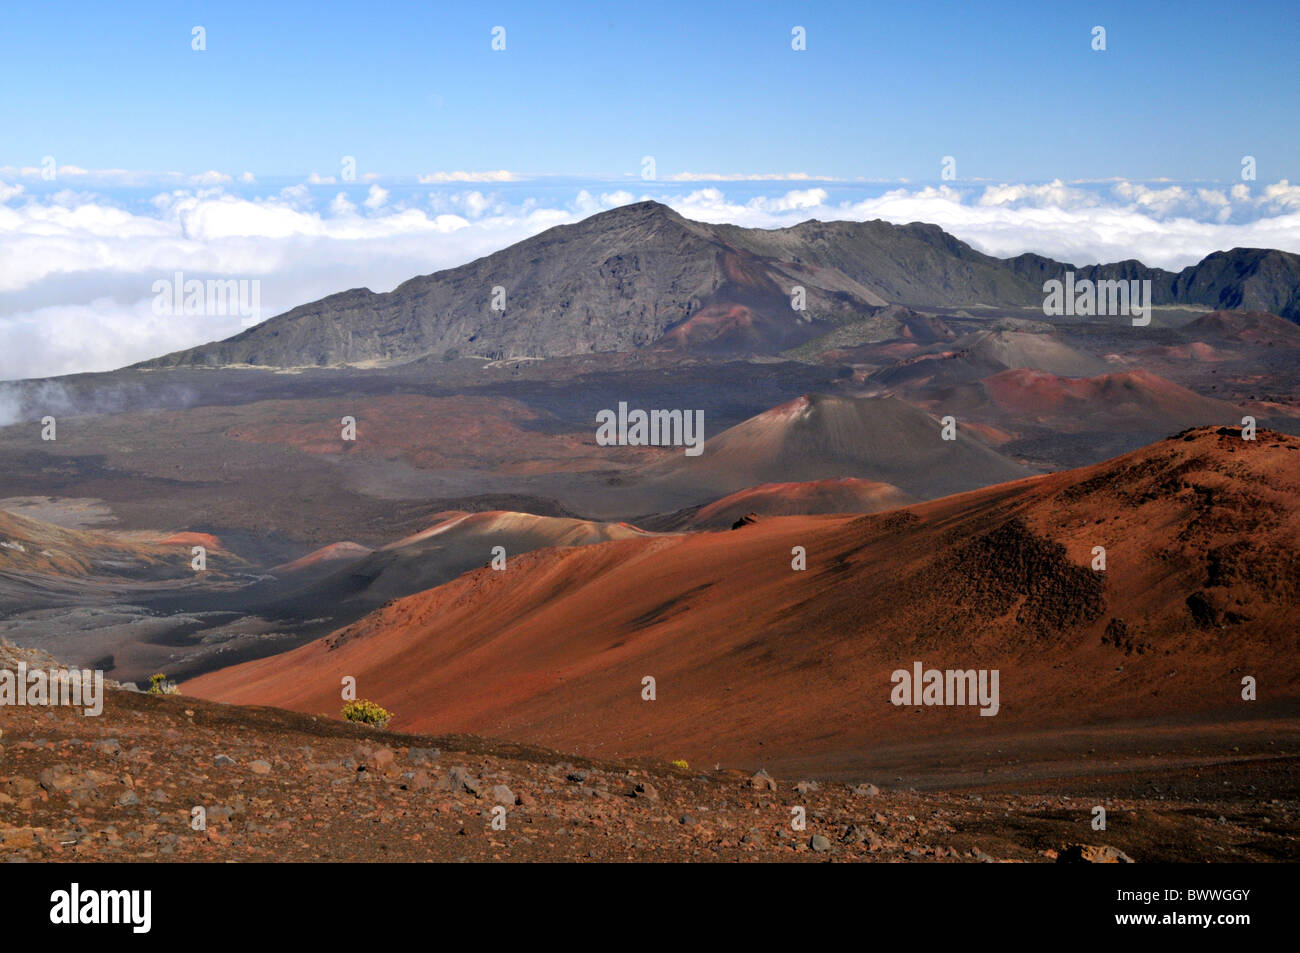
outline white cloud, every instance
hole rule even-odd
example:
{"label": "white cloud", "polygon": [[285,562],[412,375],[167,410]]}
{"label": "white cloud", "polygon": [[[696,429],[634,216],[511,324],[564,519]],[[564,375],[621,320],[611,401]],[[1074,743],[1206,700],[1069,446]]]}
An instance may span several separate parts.
{"label": "white cloud", "polygon": [[220,338],[240,332],[240,318],[163,317],[152,314],[152,297],[124,305],[106,297],[83,304],[44,307],[5,316],[0,322],[0,380],[53,376],[75,371],[110,370],[143,359],[144,355],[159,354],[193,345],[195,338]]}
{"label": "white cloud", "polygon": [[505,170],[479,172],[457,171],[443,171],[418,175],[418,181],[422,184],[436,184],[462,182],[508,182],[517,181],[517,174]]}
{"label": "white cloud", "polygon": [[[502,207],[472,226],[469,214],[390,205],[360,209],[341,192],[320,211],[307,187],[299,184],[256,200],[215,191],[179,189],[155,195],[148,212],[120,208],[75,192],[34,201],[18,187],[4,186],[0,193],[22,204],[0,203],[0,379],[110,369],[173,350],[229,336],[242,329],[238,318],[159,317],[152,314],[153,283],[182,271],[188,277],[260,278],[263,318],[330,293],[364,285],[384,292],[410,277],[462,264],[552,226],[582,217],[573,209]],[[485,213],[490,201],[474,191],[463,202],[467,212]]]}
{"label": "white cloud", "polygon": [[[127,186],[208,185],[229,183],[231,179],[230,175],[214,170],[191,175],[175,171],[158,171],[115,169],[88,169],[73,165],[54,163],[55,178],[77,178],[89,183],[120,187]],[[47,174],[45,168],[38,166],[2,166],[0,170],[0,178],[44,180]],[[250,173],[244,173],[248,178],[242,181],[253,181]]]}
{"label": "white cloud", "polygon": [[503,215],[509,206],[496,195],[487,195],[479,190],[471,190],[452,192],[443,189],[429,193],[428,205],[434,212],[441,213],[454,212],[472,220],[479,220],[488,214]]}
{"label": "white cloud", "polygon": [[579,191],[573,203],[572,208],[580,217],[584,217],[634,202],[652,198],[652,196],[645,194],[637,197],[625,190],[616,190],[612,192],[605,192],[597,196],[584,189]]}
{"label": "white cloud", "polygon": [[472,218],[478,218],[482,216],[489,206],[489,201],[481,192],[474,190],[464,195],[464,203],[467,213]]}
{"label": "white cloud", "polygon": [[390,193],[376,184],[371,184],[367,197],[363,203],[368,209],[377,210],[386,204]]}
{"label": "white cloud", "polygon": [[669,181],[696,182],[770,181],[824,181],[828,182],[843,181],[832,177],[815,176],[802,172],[763,174],[724,174],[681,172],[664,177]]}
{"label": "white cloud", "polygon": [[1046,184],[1006,184],[986,187],[977,201],[980,206],[1013,206],[1030,205],[1040,207],[1054,206],[1059,207],[1071,206],[1078,207],[1098,205],[1097,197],[1082,189],[1070,187],[1058,179]]}
{"label": "white cloud", "polygon": [[764,197],[760,199],[751,200],[751,205],[772,212],[788,212],[798,210],[814,209],[824,207],[829,197],[827,192],[822,188],[803,190],[795,190],[788,192],[784,195],[773,198]]}
{"label": "white cloud", "polygon": [[279,195],[284,201],[295,207],[309,207],[312,201],[310,189],[304,184],[297,184],[281,189]]}
{"label": "white cloud", "polygon": [[1293,186],[1286,180],[1282,180],[1277,183],[1265,187],[1264,194],[1260,201],[1272,209],[1300,210],[1300,185]]}
{"label": "white cloud", "polygon": [[233,180],[231,176],[214,170],[210,170],[203,173],[190,176],[189,180],[192,184],[209,186],[229,183]]}

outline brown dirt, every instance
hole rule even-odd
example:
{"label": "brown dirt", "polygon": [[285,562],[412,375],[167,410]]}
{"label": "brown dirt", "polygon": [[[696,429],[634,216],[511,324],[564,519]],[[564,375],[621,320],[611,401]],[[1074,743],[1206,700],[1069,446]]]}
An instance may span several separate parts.
{"label": "brown dirt", "polygon": [[[1294,783],[1296,760],[1224,765],[1209,796],[1173,778],[1160,792],[1141,788],[1139,773],[1122,779],[1135,791],[1094,794],[1080,781],[1068,796],[1057,785],[1010,796],[994,788],[933,795],[889,788],[874,794],[832,782],[796,787],[796,778],[779,777],[775,791],[756,789],[741,773],[657,764],[592,761],[487,739],[401,735],[272,709],[239,708],[183,697],[110,692],[103,716],[89,719],[64,708],[6,708],[0,754],[0,860],[77,861],[687,861],[1050,862],[1070,844],[1111,845],[1138,862],[1296,860],[1300,827],[1296,791],[1262,802],[1250,790],[1281,770]],[[1091,830],[1094,804],[1107,809],[1107,831]],[[200,805],[206,811],[206,831],[191,828],[192,809]],[[506,807],[506,830],[491,829],[496,804]],[[806,812],[806,830],[793,830],[791,808]]]}

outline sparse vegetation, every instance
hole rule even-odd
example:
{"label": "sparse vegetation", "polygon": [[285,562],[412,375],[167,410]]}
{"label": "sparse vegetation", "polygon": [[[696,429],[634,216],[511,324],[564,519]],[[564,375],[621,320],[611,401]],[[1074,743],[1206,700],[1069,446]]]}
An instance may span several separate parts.
{"label": "sparse vegetation", "polygon": [[685,770],[689,768],[688,762],[682,759],[678,759],[671,762],[673,766],[683,770]]}
{"label": "sparse vegetation", "polygon": [[175,695],[180,694],[178,686],[173,682],[168,680],[167,676],[163,673],[155,673],[149,677],[149,687],[145,692],[149,694],[156,694]]}
{"label": "sparse vegetation", "polygon": [[363,699],[349,702],[343,706],[342,715],[347,720],[359,723],[368,724],[380,728],[385,727],[392,717],[391,713],[376,703]]}

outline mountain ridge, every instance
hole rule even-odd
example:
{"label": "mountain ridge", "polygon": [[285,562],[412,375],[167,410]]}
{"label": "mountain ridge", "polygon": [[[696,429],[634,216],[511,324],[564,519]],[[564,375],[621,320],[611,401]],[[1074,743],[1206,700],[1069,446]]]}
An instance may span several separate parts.
{"label": "mountain ridge", "polygon": [[[1300,255],[1269,249],[1219,251],[1176,273],[1130,261],[1080,267],[1031,253],[1005,259],[984,254],[933,224],[812,220],[775,230],[696,222],[659,203],[645,200],[555,227],[464,265],[408,279],[388,293],[355,288],[303,304],[234,336],[132,365],[139,368],[246,365],[287,367],[404,363],[420,359],[479,355],[491,359],[541,357],[665,347],[728,353],[778,353],[890,306],[1026,308],[1042,304],[1042,282],[1073,270],[1078,278],[1152,280],[1153,303],[1262,310],[1300,322]],[[796,285],[805,289],[805,310],[795,310],[790,299]]]}

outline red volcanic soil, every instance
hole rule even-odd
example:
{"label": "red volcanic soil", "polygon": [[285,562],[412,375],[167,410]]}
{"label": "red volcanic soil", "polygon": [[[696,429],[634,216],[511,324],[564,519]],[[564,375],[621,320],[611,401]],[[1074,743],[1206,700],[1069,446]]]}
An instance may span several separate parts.
{"label": "red volcanic soil", "polygon": [[176,533],[159,540],[159,545],[168,546],[172,545],[189,547],[194,546],[202,546],[209,550],[220,550],[222,545],[219,538],[210,534],[184,531]]}
{"label": "red volcanic soil", "polygon": [[[806,340],[816,332],[790,307],[789,276],[727,250],[718,257],[723,280],[702,300],[700,309],[675,326],[669,327],[655,343],[656,348],[686,348],[698,350],[780,350]],[[794,274],[807,276],[820,285],[820,270],[812,267],[795,267]],[[834,292],[848,290],[832,278],[830,287],[821,290]],[[853,282],[848,282],[856,295],[871,294]]]}
{"label": "red volcanic soil", "polygon": [[1240,422],[1240,410],[1229,403],[1204,397],[1178,384],[1143,370],[1080,378],[1064,377],[1026,369],[1002,371],[982,383],[992,403],[1002,411],[1029,419],[1058,421],[1064,429],[1097,429],[1109,422],[1118,427],[1136,425],[1145,429],[1166,430],[1214,421],[1225,424]]}
{"label": "red volcanic soil", "polygon": [[1293,345],[1300,344],[1300,327],[1288,320],[1268,312],[1221,310],[1202,316],[1186,326],[1185,330],[1190,333],[1211,336],[1252,343],[1282,343]]}
{"label": "red volcanic soil", "polygon": [[767,516],[785,516],[836,513],[873,513],[900,507],[917,501],[890,484],[852,478],[842,478],[798,483],[769,483],[736,492],[703,507],[686,524],[692,527],[729,527],[737,520],[751,513]]}
{"label": "red volcanic soil", "polygon": [[899,337],[911,340],[917,340],[928,342],[953,339],[957,335],[937,316],[915,313],[901,315]]}
{"label": "red volcanic soil", "polygon": [[1210,345],[1201,341],[1196,341],[1181,345],[1172,345],[1145,349],[1138,353],[1141,357],[1183,361],[1210,362],[1220,362],[1226,359]]}
{"label": "red volcanic soil", "polygon": [[273,567],[272,572],[288,573],[317,567],[327,564],[342,561],[353,561],[361,559],[373,552],[371,548],[349,541],[342,541],[322,547],[288,563]]}
{"label": "red volcanic soil", "polygon": [[765,483],[814,481],[851,477],[894,485],[918,498],[928,498],[1026,476],[1032,471],[997,453],[959,428],[955,441],[942,440],[939,420],[897,397],[857,398],[812,394],[789,401],[753,417],[708,440],[699,458],[672,458],[645,470],[659,485],[695,487],[698,491],[733,492]]}
{"label": "red volcanic soil", "polygon": [[[296,592],[295,601],[311,603],[326,601],[336,605],[358,598],[356,616],[391,600],[434,587],[492,562],[498,546],[504,551],[508,568],[524,553],[543,548],[579,546],[650,535],[638,528],[622,522],[600,522],[506,511],[461,512],[445,511],[427,528],[347,561],[323,565],[331,574],[317,580],[312,590]],[[308,561],[319,554],[309,554]]]}
{"label": "red volcanic soil", "polygon": [[726,342],[747,341],[757,344],[760,335],[757,328],[760,322],[752,309],[742,305],[721,304],[707,306],[667,333],[660,340],[660,345],[687,348],[721,340]]}
{"label": "red volcanic soil", "polygon": [[[177,548],[201,545],[213,552],[224,551],[219,538],[205,533],[181,532],[162,537],[157,532],[72,529],[6,511],[0,511],[0,574],[12,574],[12,579],[34,581],[44,577],[99,576],[129,578],[184,578],[192,576],[188,552],[178,555]],[[226,553],[227,563],[243,567],[243,561],[233,554]]]}
{"label": "red volcanic soil", "polygon": [[758,269],[742,260],[740,256],[728,252],[721,255],[719,262],[726,280],[716,293],[723,300],[706,303],[704,307],[677,326],[668,330],[659,341],[660,346],[687,348],[715,344],[762,346],[769,322],[749,306],[727,299],[736,294],[764,297],[777,293],[769,278]]}
{"label": "red volcanic soil", "polygon": [[[427,528],[382,547],[380,552],[409,549],[439,541],[476,546],[484,553],[489,552],[494,541],[510,536],[528,537],[530,549],[560,546],[580,546],[608,540],[646,535],[645,531],[624,522],[598,522],[565,517],[550,517],[518,512],[493,510],[477,512],[445,511],[434,516],[435,522]],[[511,549],[516,551],[520,548],[517,542]]]}
{"label": "red volcanic soil", "polygon": [[988,424],[971,421],[963,422],[964,429],[989,446],[994,448],[1002,446],[1014,440],[1014,436],[1006,431]]}
{"label": "red volcanic soil", "polygon": [[[879,515],[769,519],[733,532],[628,539],[576,549],[541,550],[513,559],[509,571],[476,570],[435,589],[397,600],[343,630],[291,652],[205,675],[182,687],[198,697],[338,715],[341,678],[355,676],[359,694],[387,707],[402,730],[473,732],[597,755],[809,767],[853,764],[882,749],[957,737],[980,743],[1009,735],[1181,718],[1220,723],[1269,713],[1294,715],[1300,702],[1300,507],[1300,439],[1264,431],[1251,443],[1230,429],[1199,428],[1096,466],[1012,482]],[[893,706],[891,673],[916,662],[939,669],[994,669],[1000,671],[1000,711],[983,718],[974,707]],[[1260,702],[1242,701],[1244,676],[1257,678]],[[804,547],[808,569],[792,570],[793,547]],[[656,678],[657,700],[642,700],[644,677]],[[1097,545],[1106,548],[1106,571],[1091,568]]]}

